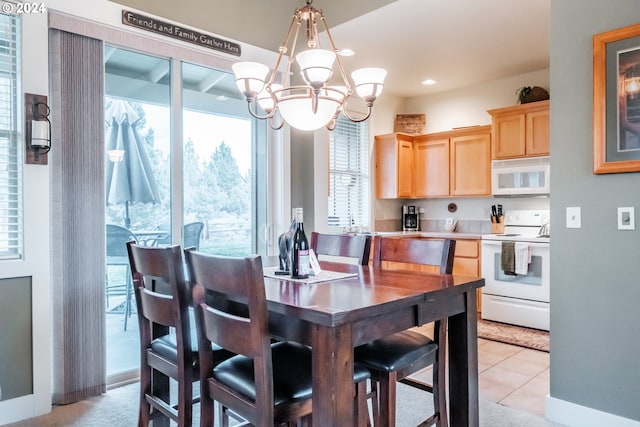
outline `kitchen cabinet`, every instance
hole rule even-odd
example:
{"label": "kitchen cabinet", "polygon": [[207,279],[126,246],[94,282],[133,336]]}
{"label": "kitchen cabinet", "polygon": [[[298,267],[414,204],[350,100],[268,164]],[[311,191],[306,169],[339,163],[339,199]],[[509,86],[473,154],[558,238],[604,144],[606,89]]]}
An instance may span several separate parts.
{"label": "kitchen cabinet", "polygon": [[[458,275],[480,277],[481,275],[480,240],[470,240],[456,239],[456,247],[454,261],[453,274]],[[482,294],[480,289],[478,289],[477,296],[477,311],[481,312],[481,300]]]}
{"label": "kitchen cabinet", "polygon": [[489,110],[488,112],[492,117],[493,154],[492,159],[501,159],[549,155],[549,144],[550,140],[549,125],[550,119],[549,100],[545,100],[503,108]]}
{"label": "kitchen cabinet", "polygon": [[376,197],[381,199],[390,198],[406,198],[413,197],[413,136],[399,133],[375,136],[375,141],[374,145],[375,157]]}
{"label": "kitchen cabinet", "polygon": [[437,133],[416,136],[414,140],[414,197],[430,198],[456,196],[480,196],[491,195],[491,126],[486,126],[476,126]]}
{"label": "kitchen cabinet", "polygon": [[449,138],[426,135],[419,135],[414,140],[414,164],[415,168],[414,177],[414,195],[419,198],[442,197],[449,196],[450,154],[450,147]]}
{"label": "kitchen cabinet", "polygon": [[437,133],[420,135],[394,134],[375,136],[376,198],[430,198],[456,196],[487,196],[491,194],[491,126],[475,126]]}
{"label": "kitchen cabinet", "polygon": [[491,194],[491,135],[489,126],[481,126],[477,129],[473,129],[471,133],[452,136],[450,140],[450,162],[451,166],[450,177],[450,196],[487,196]]}

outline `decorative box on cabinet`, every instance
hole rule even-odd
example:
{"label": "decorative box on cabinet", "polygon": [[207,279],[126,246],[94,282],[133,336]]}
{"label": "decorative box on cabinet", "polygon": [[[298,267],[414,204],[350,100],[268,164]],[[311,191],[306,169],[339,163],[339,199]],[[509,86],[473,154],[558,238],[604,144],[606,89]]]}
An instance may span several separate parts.
{"label": "decorative box on cabinet", "polygon": [[492,155],[493,159],[501,159],[536,156],[544,156],[549,154],[549,120],[550,116],[549,109],[549,100],[545,100],[503,108],[489,110],[488,112],[492,117],[493,150]]}
{"label": "decorative box on cabinet", "polygon": [[413,197],[413,136],[399,133],[375,136],[375,141],[374,145],[375,157],[376,197],[381,199],[390,198],[404,198]]}

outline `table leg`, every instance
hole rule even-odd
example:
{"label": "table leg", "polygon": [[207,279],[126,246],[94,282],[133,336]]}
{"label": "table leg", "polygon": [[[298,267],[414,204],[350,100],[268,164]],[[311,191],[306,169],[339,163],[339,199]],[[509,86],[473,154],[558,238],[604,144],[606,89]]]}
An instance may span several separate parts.
{"label": "table leg", "polygon": [[475,427],[479,426],[478,405],[478,367],[477,336],[476,289],[465,293],[466,311],[449,318],[448,342],[449,348],[449,399],[450,427]]}
{"label": "table leg", "polygon": [[344,325],[336,327],[326,327],[315,324],[312,329],[313,373],[313,424],[320,426],[345,426],[352,425],[353,419],[353,346],[351,325]]}

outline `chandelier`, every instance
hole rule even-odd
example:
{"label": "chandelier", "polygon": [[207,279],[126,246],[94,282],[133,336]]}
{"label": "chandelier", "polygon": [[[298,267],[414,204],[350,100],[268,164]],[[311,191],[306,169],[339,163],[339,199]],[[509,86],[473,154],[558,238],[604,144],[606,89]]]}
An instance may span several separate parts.
{"label": "chandelier", "polygon": [[[364,101],[367,111],[363,117],[353,117],[345,110],[345,105],[353,93],[352,87],[337,54],[338,50],[329,31],[323,12],[311,5],[313,0],[306,0],[306,6],[296,9],[284,41],[279,50],[279,55],[271,74],[268,66],[255,62],[237,62],[232,67],[238,88],[246,98],[250,114],[259,119],[268,119],[271,127],[276,130],[282,128],[285,122],[297,129],[311,131],[326,126],[330,131],[335,128],[337,118],[341,113],[353,122],[361,122],[367,120],[371,115],[373,103],[382,91],[386,70],[379,68],[364,68],[353,71],[351,75],[356,92]],[[304,85],[290,85],[291,68],[294,62],[298,63]],[[296,54],[296,46],[300,29],[304,23],[306,30],[306,49]],[[287,63],[283,84],[274,82],[280,65],[285,58]],[[327,49],[322,48],[318,30],[318,20],[322,23],[328,42]],[[334,71],[334,65],[340,74],[341,84],[330,86],[329,81]],[[282,118],[278,124],[274,119],[277,111]],[[263,110],[264,114],[258,112],[257,105]]]}

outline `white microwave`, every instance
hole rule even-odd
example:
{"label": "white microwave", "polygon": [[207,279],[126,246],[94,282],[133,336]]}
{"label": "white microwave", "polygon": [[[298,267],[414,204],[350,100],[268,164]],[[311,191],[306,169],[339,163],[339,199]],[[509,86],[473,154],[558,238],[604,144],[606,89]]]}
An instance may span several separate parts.
{"label": "white microwave", "polygon": [[538,195],[549,195],[550,191],[550,161],[548,156],[543,157],[537,157],[503,160],[492,160],[492,194],[495,196],[515,196]]}

